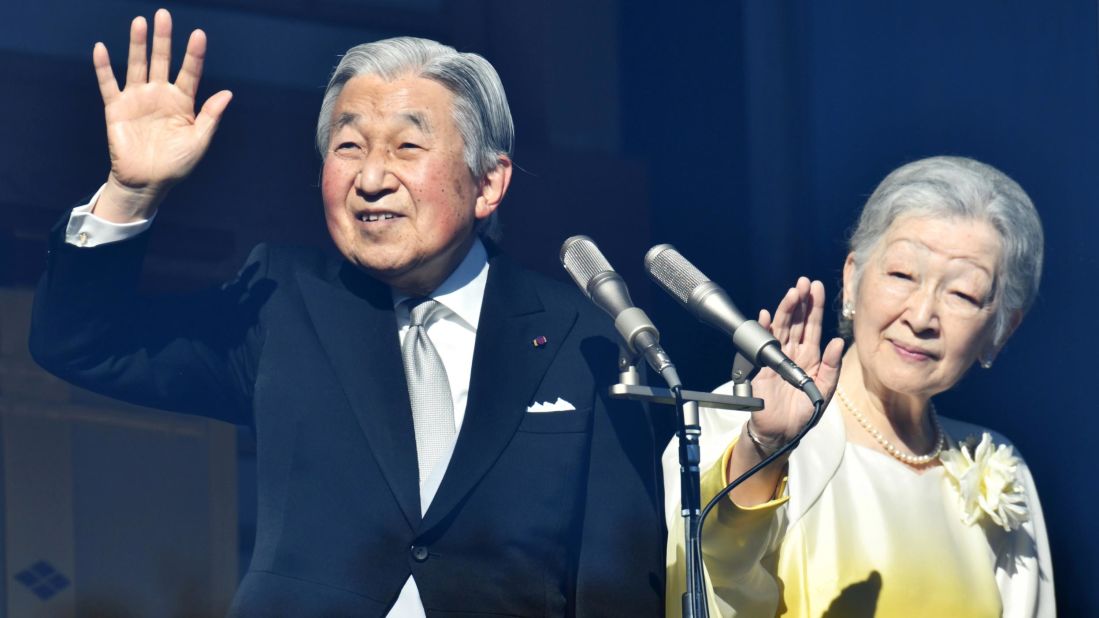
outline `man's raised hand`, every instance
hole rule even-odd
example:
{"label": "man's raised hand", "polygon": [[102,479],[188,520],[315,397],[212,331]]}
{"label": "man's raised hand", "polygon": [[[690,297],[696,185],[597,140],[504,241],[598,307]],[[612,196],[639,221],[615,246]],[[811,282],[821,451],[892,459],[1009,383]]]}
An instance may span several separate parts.
{"label": "man's raised hand", "polygon": [[147,55],[148,25],[143,17],[136,17],[131,24],[125,88],[120,90],[110,63],[106,46],[96,42],[93,53],[93,61],[104,104],[111,169],[106,186],[94,207],[97,216],[120,223],[149,218],[172,185],[188,175],[206,151],[219,122],[232,96],[231,92],[224,90],[212,95],[195,116],[195,98],[202,72],[206,48],[206,36],[200,29],[191,32],[182,66],[174,83],[168,82],[171,52],[171,16],[167,10],[161,8],[155,14],[151,54]]}

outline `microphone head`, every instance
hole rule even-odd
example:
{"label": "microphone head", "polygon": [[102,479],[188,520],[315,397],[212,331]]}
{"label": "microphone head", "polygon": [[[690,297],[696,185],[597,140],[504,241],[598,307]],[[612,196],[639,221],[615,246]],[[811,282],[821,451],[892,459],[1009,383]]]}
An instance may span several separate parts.
{"label": "microphone head", "polygon": [[583,235],[576,235],[565,240],[562,246],[560,254],[560,260],[563,266],[577,285],[590,298],[589,284],[594,276],[604,272],[613,272],[613,269],[590,237]]}
{"label": "microphone head", "polygon": [[653,247],[647,252],[644,258],[645,269],[653,280],[685,306],[689,306],[691,294],[699,285],[710,282],[709,278],[688,261],[670,244],[661,244]]}

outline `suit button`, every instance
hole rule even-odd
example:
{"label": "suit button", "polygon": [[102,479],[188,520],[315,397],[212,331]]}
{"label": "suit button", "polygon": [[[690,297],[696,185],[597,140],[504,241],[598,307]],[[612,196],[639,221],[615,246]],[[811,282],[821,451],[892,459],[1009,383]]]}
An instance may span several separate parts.
{"label": "suit button", "polygon": [[428,548],[424,546],[412,546],[411,549],[412,558],[418,562],[424,562],[428,559],[429,555]]}

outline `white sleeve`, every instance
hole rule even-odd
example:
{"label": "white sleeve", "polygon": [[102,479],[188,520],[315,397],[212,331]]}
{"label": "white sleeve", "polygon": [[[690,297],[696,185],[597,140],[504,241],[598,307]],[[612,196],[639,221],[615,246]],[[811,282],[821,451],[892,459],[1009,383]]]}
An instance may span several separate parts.
{"label": "white sleeve", "polygon": [[1031,474],[1024,460],[1019,466],[1018,477],[1026,492],[1029,520],[1007,536],[998,557],[996,576],[1003,603],[1003,617],[1008,618],[1053,618],[1056,613],[1052,564],[1042,510]]}
{"label": "white sleeve", "polygon": [[65,240],[68,244],[84,247],[92,247],[103,244],[121,241],[131,238],[143,232],[149,228],[155,216],[139,221],[121,224],[108,221],[95,215],[91,211],[103,190],[103,184],[87,204],[74,208],[71,212],[70,218],[66,228]]}

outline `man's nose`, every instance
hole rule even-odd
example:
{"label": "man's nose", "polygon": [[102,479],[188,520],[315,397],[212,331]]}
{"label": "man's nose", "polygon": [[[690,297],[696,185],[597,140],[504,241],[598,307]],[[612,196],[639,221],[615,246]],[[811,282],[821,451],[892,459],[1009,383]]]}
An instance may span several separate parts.
{"label": "man's nose", "polygon": [[363,159],[356,178],[356,187],[358,191],[368,196],[376,196],[390,192],[396,189],[396,179],[389,168],[388,159],[382,149],[375,149],[365,155]]}

